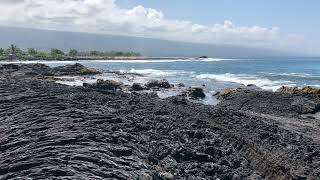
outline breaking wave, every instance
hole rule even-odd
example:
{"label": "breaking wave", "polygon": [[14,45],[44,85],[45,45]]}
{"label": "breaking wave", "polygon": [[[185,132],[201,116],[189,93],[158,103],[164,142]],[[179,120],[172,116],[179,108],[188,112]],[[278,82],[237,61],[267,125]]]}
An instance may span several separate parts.
{"label": "breaking wave", "polygon": [[286,76],[293,77],[308,78],[320,78],[320,75],[317,75],[305,73],[275,73],[263,72],[258,73],[261,74],[273,76]]}
{"label": "breaking wave", "polygon": [[144,75],[148,76],[157,77],[173,77],[179,75],[185,75],[192,74],[195,72],[191,72],[180,70],[165,70],[147,69],[132,69],[128,71],[124,70],[121,70],[121,72],[135,73]]}
{"label": "breaking wave", "polygon": [[289,86],[293,86],[297,85],[290,81],[281,81],[283,80],[274,81],[263,77],[255,76],[257,75],[239,74],[233,74],[227,73],[225,74],[201,74],[196,76],[196,78],[201,79],[211,79],[219,81],[232,82],[241,84],[246,85],[253,84],[263,89],[268,90],[272,90],[274,91],[281,87],[283,85]]}

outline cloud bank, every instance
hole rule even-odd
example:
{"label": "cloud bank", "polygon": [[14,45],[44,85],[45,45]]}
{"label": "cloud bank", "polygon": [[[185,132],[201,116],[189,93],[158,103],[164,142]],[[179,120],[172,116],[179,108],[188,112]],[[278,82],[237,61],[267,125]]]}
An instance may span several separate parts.
{"label": "cloud bank", "polygon": [[289,48],[298,44],[304,39],[300,36],[283,33],[278,27],[272,27],[268,28],[255,25],[251,26],[239,26],[228,20],[211,25],[204,25],[198,24],[188,21],[169,19],[160,11],[155,9],[137,6],[130,9],[118,7],[115,0],[22,0],[2,0],[0,3],[0,23],[4,25],[28,27],[60,30],[109,34],[128,35],[132,36],[147,37],[171,40],[216,44],[227,44],[271,48]]}

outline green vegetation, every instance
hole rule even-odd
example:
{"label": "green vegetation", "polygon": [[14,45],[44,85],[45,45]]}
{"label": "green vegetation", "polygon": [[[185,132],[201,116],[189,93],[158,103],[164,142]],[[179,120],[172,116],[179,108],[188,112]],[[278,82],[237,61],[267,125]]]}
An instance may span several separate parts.
{"label": "green vegetation", "polygon": [[98,58],[100,59],[105,58],[107,59],[119,57],[139,57],[143,56],[139,53],[135,52],[107,51],[103,52],[94,50],[90,51],[79,51],[75,49],[71,49],[69,52],[65,52],[62,50],[55,48],[53,48],[49,51],[44,51],[38,50],[34,48],[28,48],[24,50],[19,48],[15,45],[12,44],[12,45],[5,49],[4,48],[0,48],[0,59],[3,60],[17,60],[15,59],[24,60],[59,60],[82,59],[87,59],[85,58],[91,59]]}
{"label": "green vegetation", "polygon": [[51,54],[50,52],[51,57],[53,57],[55,59],[62,59],[64,55],[64,52],[61,50],[54,48],[52,48],[51,50]]}
{"label": "green vegetation", "polygon": [[74,57],[78,56],[78,51],[74,49],[71,49],[69,53],[69,56]]}
{"label": "green vegetation", "polygon": [[1,57],[5,55],[5,50],[2,48],[0,48],[0,55]]}
{"label": "green vegetation", "polygon": [[27,51],[28,54],[32,56],[35,56],[39,53],[33,48],[28,48]]}

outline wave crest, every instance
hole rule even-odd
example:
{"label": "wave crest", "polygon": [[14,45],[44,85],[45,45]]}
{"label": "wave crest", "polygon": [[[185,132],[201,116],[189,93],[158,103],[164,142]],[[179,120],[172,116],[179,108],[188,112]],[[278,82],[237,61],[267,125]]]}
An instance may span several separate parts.
{"label": "wave crest", "polygon": [[154,77],[164,77],[175,76],[185,74],[192,74],[195,72],[191,72],[180,70],[166,70],[148,69],[132,69],[128,71],[126,70],[121,70],[121,72],[135,73],[144,75]]}
{"label": "wave crest", "polygon": [[295,86],[295,84],[293,82],[289,81],[274,81],[266,78],[262,78],[254,75],[242,74],[234,74],[226,73],[224,74],[201,74],[196,76],[196,78],[201,79],[211,79],[219,81],[232,82],[245,85],[253,84],[263,89],[268,90],[272,90],[274,91],[281,87],[282,85],[291,86]]}

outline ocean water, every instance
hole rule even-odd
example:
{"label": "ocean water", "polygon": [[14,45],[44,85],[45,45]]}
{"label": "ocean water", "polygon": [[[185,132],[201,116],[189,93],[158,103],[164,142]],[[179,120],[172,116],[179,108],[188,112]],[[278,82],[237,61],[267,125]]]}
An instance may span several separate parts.
{"label": "ocean water", "polygon": [[[240,87],[253,84],[263,89],[274,91],[283,85],[290,86],[307,86],[320,87],[320,58],[271,58],[249,59],[227,59],[209,58],[198,60],[194,59],[184,60],[110,60],[84,61],[65,61],[43,62],[51,66],[55,66],[67,64],[73,64],[78,62],[86,66],[99,69],[120,71],[123,72],[140,73],[146,76],[139,80],[142,81],[146,81],[150,79],[166,79],[173,83],[177,83],[181,82],[189,86],[199,86],[206,85],[205,89],[208,91],[219,91],[226,88]],[[35,63],[30,61],[24,63]]]}

